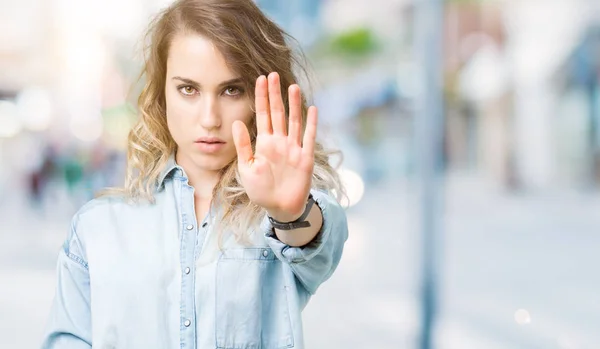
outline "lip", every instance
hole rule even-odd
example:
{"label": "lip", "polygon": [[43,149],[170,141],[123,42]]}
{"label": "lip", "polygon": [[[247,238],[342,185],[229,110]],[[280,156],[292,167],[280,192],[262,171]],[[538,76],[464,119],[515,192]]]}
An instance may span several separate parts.
{"label": "lip", "polygon": [[226,143],[225,141],[217,137],[201,137],[197,139],[196,139],[195,143]]}
{"label": "lip", "polygon": [[205,153],[215,153],[221,150],[225,146],[226,142],[221,139],[217,137],[203,137],[196,139],[195,144],[199,150]]}

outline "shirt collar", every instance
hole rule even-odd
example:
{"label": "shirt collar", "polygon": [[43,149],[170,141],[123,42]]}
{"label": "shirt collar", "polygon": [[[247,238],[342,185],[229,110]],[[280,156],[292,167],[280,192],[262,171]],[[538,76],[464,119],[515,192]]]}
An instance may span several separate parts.
{"label": "shirt collar", "polygon": [[157,186],[156,188],[159,192],[163,187],[164,189],[164,182],[169,175],[173,172],[178,169],[183,173],[183,169],[178,165],[177,164],[175,160],[175,153],[171,153],[171,154],[168,159],[168,160],[160,174],[157,180]]}

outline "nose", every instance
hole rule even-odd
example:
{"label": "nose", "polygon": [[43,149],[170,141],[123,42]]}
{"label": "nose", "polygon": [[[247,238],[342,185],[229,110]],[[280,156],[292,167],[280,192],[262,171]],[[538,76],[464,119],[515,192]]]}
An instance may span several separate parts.
{"label": "nose", "polygon": [[221,125],[221,119],[219,110],[219,106],[216,98],[211,96],[205,95],[202,99],[201,108],[200,123],[202,127],[206,129],[210,129],[219,128]]}

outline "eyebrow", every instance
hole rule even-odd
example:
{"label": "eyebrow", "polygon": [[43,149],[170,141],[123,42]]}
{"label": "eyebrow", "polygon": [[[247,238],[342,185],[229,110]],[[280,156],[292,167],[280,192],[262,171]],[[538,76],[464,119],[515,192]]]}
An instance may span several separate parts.
{"label": "eyebrow", "polygon": [[[192,86],[196,88],[200,88],[201,84],[191,79],[186,78],[178,76],[176,76],[171,79],[175,80],[179,80]],[[238,83],[240,83],[243,81],[242,78],[235,78],[221,82],[218,86],[221,87]]]}

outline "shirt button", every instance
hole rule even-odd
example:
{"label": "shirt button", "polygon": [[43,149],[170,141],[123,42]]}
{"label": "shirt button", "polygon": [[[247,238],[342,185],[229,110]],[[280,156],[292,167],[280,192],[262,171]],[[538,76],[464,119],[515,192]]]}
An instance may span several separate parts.
{"label": "shirt button", "polygon": [[186,229],[188,230],[192,230],[193,229],[193,225],[189,224],[191,225],[187,225]]}
{"label": "shirt button", "polygon": [[263,250],[263,256],[266,257],[267,257],[269,253],[268,252],[267,250]]}
{"label": "shirt button", "polygon": [[207,226],[209,224],[206,222],[205,221],[202,225],[203,228]]}
{"label": "shirt button", "polygon": [[191,268],[187,267],[185,269],[185,274],[189,274],[190,273],[190,269]]}
{"label": "shirt button", "polygon": [[185,320],[184,325],[185,327],[189,327],[191,325],[191,321],[189,320]]}

